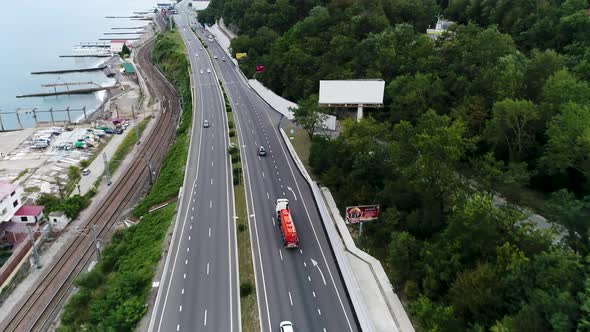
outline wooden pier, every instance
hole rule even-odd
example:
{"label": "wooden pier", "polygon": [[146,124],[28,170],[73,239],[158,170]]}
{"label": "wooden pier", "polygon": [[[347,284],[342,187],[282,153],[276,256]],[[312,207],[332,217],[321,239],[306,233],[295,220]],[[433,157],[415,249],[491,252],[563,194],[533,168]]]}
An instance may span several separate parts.
{"label": "wooden pier", "polygon": [[38,93],[19,95],[16,96],[16,98],[44,97],[51,96],[67,95],[82,94],[88,94],[100,91],[112,89],[118,87],[118,85],[109,86],[105,87],[97,85],[92,82],[84,82],[80,83],[69,83],[53,84],[41,85],[44,87],[55,87],[59,86],[80,85],[84,85],[93,84],[97,86],[90,88],[77,89],[62,91],[58,91]]}
{"label": "wooden pier", "polygon": [[104,33],[104,35],[129,35],[138,34],[142,34],[145,32],[106,32],[108,33]]}
{"label": "wooden pier", "polygon": [[73,69],[65,70],[42,71],[35,72],[31,72],[32,75],[51,74],[62,74],[66,73],[85,72],[100,71],[107,67],[106,64],[105,66],[88,68]]}

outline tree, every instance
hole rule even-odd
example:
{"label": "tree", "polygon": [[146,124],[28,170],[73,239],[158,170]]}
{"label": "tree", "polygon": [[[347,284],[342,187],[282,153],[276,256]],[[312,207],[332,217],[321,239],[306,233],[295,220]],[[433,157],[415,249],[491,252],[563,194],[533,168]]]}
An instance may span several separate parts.
{"label": "tree", "polygon": [[473,269],[460,273],[452,285],[449,291],[449,297],[453,307],[467,316],[472,317],[474,321],[483,324],[491,322],[500,311],[502,304],[502,285],[491,264],[487,263],[480,263]]}
{"label": "tree", "polygon": [[560,107],[569,102],[577,103],[581,105],[590,104],[590,86],[587,82],[579,80],[566,69],[563,69],[556,72],[548,78],[543,87],[542,99],[547,108],[547,118],[550,118],[557,113]]}
{"label": "tree", "polygon": [[574,169],[586,176],[590,176],[590,106],[583,106],[570,103],[561,107],[561,112],[554,117],[548,124],[546,134],[548,141],[544,148],[543,156],[539,160],[541,167],[541,171],[551,174],[564,171],[569,168]]}
{"label": "tree", "polygon": [[430,110],[420,117],[415,126],[406,121],[402,121],[394,126],[393,133],[394,137],[391,146],[391,167],[405,177],[415,190],[423,195],[429,217],[427,219],[431,225],[424,230],[427,234],[440,227],[448,204],[452,202],[463,193],[464,184],[456,172],[458,164],[465,154],[474,148],[474,139],[466,137],[466,129],[464,123],[459,120],[453,120],[447,116],[437,115],[434,111]]}
{"label": "tree", "polygon": [[589,244],[590,226],[587,221],[590,216],[590,197],[583,200],[577,200],[574,194],[562,189],[552,194],[546,205],[546,216],[554,221],[566,227],[568,233],[567,238],[567,242],[573,249],[582,254],[588,254],[590,248]]}
{"label": "tree", "polygon": [[421,330],[425,331],[450,332],[463,330],[463,323],[456,317],[455,310],[452,306],[449,305],[439,304],[432,301],[426,296],[422,296],[410,305],[410,309],[416,322],[417,322]]}
{"label": "tree", "polygon": [[443,83],[436,75],[418,73],[414,75],[402,75],[395,78],[392,82],[387,85],[386,92],[387,96],[391,99],[390,106],[391,115],[395,123],[401,119],[412,122],[429,109],[439,110],[443,108],[446,92]]}
{"label": "tree", "polygon": [[577,328],[577,332],[586,332],[590,331],[590,278],[586,278],[584,287],[583,292],[577,293],[580,300],[580,307],[579,309],[581,313],[581,318],[578,323]]}
{"label": "tree", "polygon": [[528,184],[531,174],[527,169],[527,165],[523,162],[519,163],[517,162],[507,163],[495,159],[493,153],[489,152],[479,157],[472,160],[472,168],[476,174],[476,180],[481,189],[489,193],[493,194],[499,189],[503,187],[516,188],[520,188]]}
{"label": "tree", "polygon": [[417,278],[419,265],[418,266],[421,245],[419,241],[407,232],[393,232],[389,246],[388,253],[389,261],[392,267],[393,280],[399,285],[410,279]]}
{"label": "tree", "polygon": [[319,107],[317,95],[312,95],[300,101],[299,107],[290,109],[294,115],[294,120],[296,124],[301,126],[305,129],[308,134],[310,139],[313,138],[316,128],[320,127],[327,117],[324,113],[320,112],[321,108]]}
{"label": "tree", "polygon": [[525,151],[533,141],[533,122],[540,117],[533,103],[526,100],[519,100],[505,99],[505,100],[495,103],[492,112],[492,117],[486,127],[486,139],[497,147],[506,147],[508,150],[509,161],[523,160]]}

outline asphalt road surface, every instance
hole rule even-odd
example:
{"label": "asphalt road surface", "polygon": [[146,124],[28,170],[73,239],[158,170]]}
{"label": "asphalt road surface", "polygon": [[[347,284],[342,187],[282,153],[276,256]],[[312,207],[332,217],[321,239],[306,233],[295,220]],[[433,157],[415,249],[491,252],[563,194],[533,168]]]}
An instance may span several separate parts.
{"label": "asphalt road surface", "polygon": [[[185,43],[192,67],[193,111],[193,122],[187,172],[185,176],[175,232],[171,245],[150,325],[149,331],[240,331],[240,320],[236,236],[233,218],[235,214],[231,173],[231,163],[227,151],[229,142],[226,113],[223,107],[222,97],[209,58],[181,15],[175,17],[178,29]],[[208,129],[203,126],[205,119],[209,124]]]}
{"label": "asphalt road surface", "polygon": [[[254,250],[257,291],[262,331],[278,331],[279,322],[285,320],[292,321],[296,331],[358,331],[359,327],[319,215],[310,188],[295,166],[281,138],[277,128],[280,121],[286,121],[266,104],[249,86],[231,60],[221,61],[227,55],[217,43],[207,41],[208,32],[197,29],[199,36],[208,44],[210,52],[219,58],[214,61],[219,78],[223,81],[236,118],[246,179],[247,199],[251,235]],[[299,249],[285,249],[282,244],[279,227],[274,219],[275,201],[279,198],[289,198],[292,216],[300,239]],[[261,145],[267,149],[267,156],[259,157],[257,151]]]}

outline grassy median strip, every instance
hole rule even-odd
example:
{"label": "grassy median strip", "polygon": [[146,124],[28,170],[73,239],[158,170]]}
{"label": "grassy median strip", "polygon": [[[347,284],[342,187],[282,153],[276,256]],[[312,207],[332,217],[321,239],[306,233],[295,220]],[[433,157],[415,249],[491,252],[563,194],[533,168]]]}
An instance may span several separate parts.
{"label": "grassy median strip", "polygon": [[148,215],[147,210],[150,205],[160,203],[177,196],[184,177],[184,168],[187,161],[189,132],[192,116],[192,106],[188,73],[190,72],[184,49],[184,45],[175,32],[169,32],[158,38],[153,50],[153,58],[184,99],[181,121],[176,133],[176,140],[169,149],[162,165],[160,174],[149,194],[134,209],[133,214],[141,219],[136,225],[116,232],[104,250],[101,259],[91,272],[83,274],[75,281],[79,291],[69,300],[64,309],[58,331],[133,331],[148,308],[146,304],[156,267],[162,255],[162,245],[171,222],[175,215],[176,204],[172,204]]}
{"label": "grassy median strip", "polygon": [[[229,149],[232,161],[232,168],[234,180],[234,193],[237,219],[236,220],[238,253],[240,284],[240,293],[242,325],[243,331],[248,332],[260,331],[260,326],[255,284],[255,278],[253,266],[246,202],[246,195],[244,185],[239,148],[239,143],[235,127],[233,113],[227,101],[226,103],[231,146]],[[227,99],[224,91],[224,97]]]}

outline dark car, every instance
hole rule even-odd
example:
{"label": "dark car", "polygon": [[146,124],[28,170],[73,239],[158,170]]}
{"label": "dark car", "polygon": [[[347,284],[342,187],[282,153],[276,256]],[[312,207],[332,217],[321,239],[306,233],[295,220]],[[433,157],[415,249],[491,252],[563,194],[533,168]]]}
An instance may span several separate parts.
{"label": "dark car", "polygon": [[117,128],[116,130],[116,134],[122,134],[123,133],[123,129],[121,128]]}
{"label": "dark car", "polygon": [[264,147],[262,146],[260,146],[258,150],[259,157],[260,156],[266,156],[266,151]]}
{"label": "dark car", "polygon": [[115,132],[115,130],[111,128],[108,128],[104,130],[105,133],[110,134],[114,134]]}

